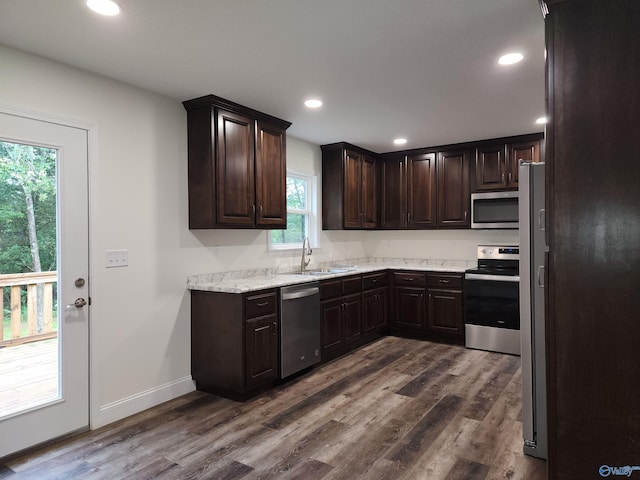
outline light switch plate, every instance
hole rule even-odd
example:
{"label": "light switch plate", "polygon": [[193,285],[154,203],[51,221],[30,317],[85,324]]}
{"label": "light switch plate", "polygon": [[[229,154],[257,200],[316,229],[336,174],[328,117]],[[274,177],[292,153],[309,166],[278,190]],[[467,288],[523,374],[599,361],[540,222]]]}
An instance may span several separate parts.
{"label": "light switch plate", "polygon": [[124,249],[118,250],[105,250],[105,267],[107,268],[124,267],[128,266],[128,250]]}

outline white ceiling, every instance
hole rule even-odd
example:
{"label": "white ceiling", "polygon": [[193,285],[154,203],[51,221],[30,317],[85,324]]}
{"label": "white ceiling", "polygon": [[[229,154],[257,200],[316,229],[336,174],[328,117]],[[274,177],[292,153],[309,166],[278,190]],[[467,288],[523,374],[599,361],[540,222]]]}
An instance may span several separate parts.
{"label": "white ceiling", "polygon": [[[159,93],[181,101],[211,93],[293,122],[288,134],[320,145],[343,140],[380,152],[543,131],[534,121],[544,114],[544,24],[537,2],[532,0],[117,0],[124,10],[118,18],[100,17],[86,8],[83,0],[0,0],[0,43],[30,52]],[[498,56],[513,49],[523,52],[526,60],[509,68],[497,65]],[[307,111],[302,101],[311,96],[323,98],[324,106],[319,111]],[[409,140],[405,147],[395,147],[391,140],[401,135]]]}

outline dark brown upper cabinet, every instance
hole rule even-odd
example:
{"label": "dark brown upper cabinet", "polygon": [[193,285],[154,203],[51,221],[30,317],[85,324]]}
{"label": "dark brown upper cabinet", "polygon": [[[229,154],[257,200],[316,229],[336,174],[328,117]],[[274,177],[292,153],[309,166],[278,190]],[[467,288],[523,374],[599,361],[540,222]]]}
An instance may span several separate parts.
{"label": "dark brown upper cabinet", "polygon": [[442,227],[465,228],[470,227],[470,217],[469,213],[470,203],[469,155],[467,150],[438,152],[437,175],[437,226]]}
{"label": "dark brown upper cabinet", "polygon": [[188,175],[189,197],[189,229],[222,228],[245,228],[286,229],[286,130],[291,124],[285,121],[212,95],[183,102],[188,118]]}
{"label": "dark brown upper cabinet", "polygon": [[450,227],[463,228],[469,226],[469,167],[468,154],[466,150],[434,153],[414,153],[401,157],[390,157],[381,162],[381,227],[387,229],[419,229],[439,227]]}
{"label": "dark brown upper cabinet", "polygon": [[389,229],[408,228],[421,228],[432,227],[436,225],[436,157],[434,153],[408,155],[400,158],[391,158],[381,162],[381,227]]}
{"label": "dark brown upper cabinet", "polygon": [[339,229],[371,229],[378,226],[378,169],[377,162],[373,153],[345,143],[322,145],[322,222],[324,230]]}
{"label": "dark brown upper cabinet", "polygon": [[517,189],[519,166],[522,162],[540,162],[539,141],[530,141],[521,143],[488,145],[476,148],[475,182],[477,191],[492,190]]}

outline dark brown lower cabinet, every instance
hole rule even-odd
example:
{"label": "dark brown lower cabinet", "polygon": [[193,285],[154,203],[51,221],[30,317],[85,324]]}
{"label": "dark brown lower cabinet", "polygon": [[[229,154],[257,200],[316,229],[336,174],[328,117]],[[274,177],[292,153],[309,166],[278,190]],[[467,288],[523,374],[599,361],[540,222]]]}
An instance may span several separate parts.
{"label": "dark brown lower cabinet", "polygon": [[404,331],[411,332],[420,332],[424,331],[425,325],[425,308],[426,290],[423,288],[409,287],[395,287],[394,292],[394,314],[393,323],[395,330],[401,333]]}
{"label": "dark brown lower cabinet", "polygon": [[441,273],[429,272],[425,273],[404,271],[392,273],[393,282],[392,295],[393,301],[392,324],[392,332],[401,335],[415,336],[434,340],[464,344],[463,300],[462,289],[463,274],[445,272]]}
{"label": "dark brown lower cabinet", "polygon": [[334,299],[321,301],[321,341],[322,355],[324,360],[325,352],[330,352],[342,346],[344,342],[342,311],[342,297]]}
{"label": "dark brown lower cabinet", "polygon": [[274,314],[268,316],[246,321],[245,330],[245,339],[246,383],[248,388],[272,381],[277,377],[278,367],[278,351],[277,318]]}
{"label": "dark brown lower cabinet", "polygon": [[392,330],[394,333],[415,335],[424,334],[426,323],[426,277],[424,273],[420,272],[394,272],[392,275],[392,295],[393,299]]}
{"label": "dark brown lower cabinet", "polygon": [[200,291],[191,291],[191,370],[197,389],[237,400],[244,400],[272,386],[278,375],[278,297],[276,288],[245,294],[236,294]]}
{"label": "dark brown lower cabinet", "polygon": [[428,331],[436,335],[441,335],[453,337],[461,337],[464,333],[462,299],[462,292],[428,289]]}
{"label": "dark brown lower cabinet", "polygon": [[362,275],[362,282],[363,336],[368,337],[386,333],[388,329],[388,290],[387,285],[388,273],[386,271]]}
{"label": "dark brown lower cabinet", "polygon": [[346,296],[342,298],[343,309],[342,316],[343,314],[344,336],[344,340],[346,344],[358,341],[362,336],[362,304],[361,293]]}
{"label": "dark brown lower cabinet", "polygon": [[[406,271],[389,272],[385,271],[320,281],[321,315],[321,350],[322,363],[331,360],[388,333],[459,343],[464,341],[462,317],[462,274]],[[198,389],[236,400],[245,400],[271,387],[279,378],[279,332],[278,289],[269,289],[261,291],[239,294],[191,290],[191,345],[192,375]]]}
{"label": "dark brown lower cabinet", "polygon": [[335,357],[344,353],[349,350],[349,346],[357,343],[362,337],[362,300],[361,293],[337,297],[333,299],[321,301],[321,337],[322,359],[324,361]]}
{"label": "dark brown lower cabinet", "polygon": [[388,289],[384,287],[363,292],[362,298],[363,314],[363,335],[368,335],[377,332],[383,332],[387,330],[388,324],[387,295]]}
{"label": "dark brown lower cabinet", "polygon": [[464,330],[462,285],[463,279],[462,274],[446,273],[427,273],[428,317],[427,329],[429,334],[434,337],[441,337],[459,343],[464,343]]}

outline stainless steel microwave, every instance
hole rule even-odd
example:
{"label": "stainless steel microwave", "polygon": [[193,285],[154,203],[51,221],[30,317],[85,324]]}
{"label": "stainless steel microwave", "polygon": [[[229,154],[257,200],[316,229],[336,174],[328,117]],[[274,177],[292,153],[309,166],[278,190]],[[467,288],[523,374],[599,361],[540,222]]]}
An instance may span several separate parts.
{"label": "stainless steel microwave", "polygon": [[471,195],[471,229],[518,229],[518,215],[519,211],[518,204],[518,191],[508,191],[506,192],[497,192],[475,193]]}

